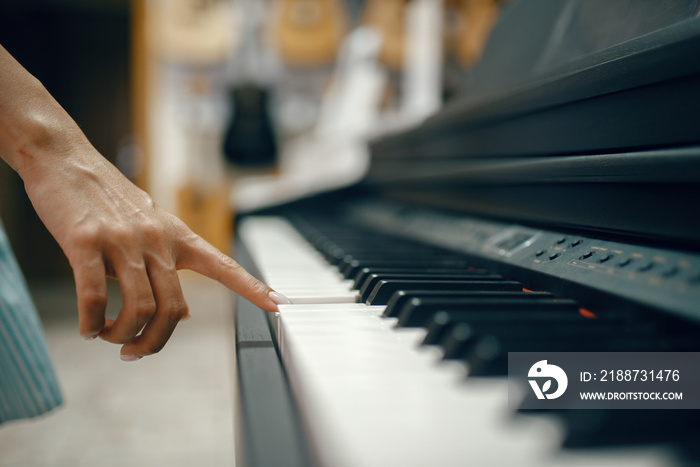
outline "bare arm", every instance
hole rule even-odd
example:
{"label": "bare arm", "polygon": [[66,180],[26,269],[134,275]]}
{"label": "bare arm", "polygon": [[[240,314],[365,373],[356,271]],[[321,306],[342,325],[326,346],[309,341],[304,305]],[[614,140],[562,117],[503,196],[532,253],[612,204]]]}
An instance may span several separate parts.
{"label": "bare arm", "polygon": [[[143,191],[136,187],[94,149],[77,125],[36,79],[32,76],[0,46],[0,155],[22,178],[28,195],[38,215],[64,251],[73,269],[77,291],[80,334],[88,339],[96,336],[113,343],[122,344],[122,359],[133,360],[158,352],[165,344],[187,309],[176,269],[191,269],[216,280],[267,311],[277,311],[276,303],[287,302],[284,298],[250,275],[235,262],[195,234],[179,219],[163,210]],[[115,321],[105,319],[107,276],[119,278],[124,306]]]}

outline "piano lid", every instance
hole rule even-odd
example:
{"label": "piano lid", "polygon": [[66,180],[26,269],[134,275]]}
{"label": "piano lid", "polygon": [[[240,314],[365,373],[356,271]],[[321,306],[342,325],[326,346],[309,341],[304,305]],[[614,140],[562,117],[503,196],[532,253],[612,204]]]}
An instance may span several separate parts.
{"label": "piano lid", "polygon": [[393,197],[425,205],[526,222],[596,230],[682,243],[700,249],[700,219],[689,212],[700,200],[700,132],[698,128],[700,101],[700,1],[693,1],[522,0],[506,7],[489,40],[481,61],[469,76],[464,94],[417,128],[372,142],[372,163],[365,183],[383,190]]}

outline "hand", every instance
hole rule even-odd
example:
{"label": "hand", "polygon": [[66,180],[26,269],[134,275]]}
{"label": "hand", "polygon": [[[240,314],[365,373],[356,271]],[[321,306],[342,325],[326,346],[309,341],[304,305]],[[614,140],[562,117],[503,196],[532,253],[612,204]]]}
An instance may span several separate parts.
{"label": "hand", "polygon": [[[0,157],[16,170],[24,181],[26,190],[39,216],[64,251],[73,269],[77,290],[80,334],[89,339],[98,336],[110,342],[122,344],[121,355],[123,360],[134,360],[160,351],[187,310],[176,269],[188,268],[213,278],[267,311],[277,311],[276,303],[290,303],[287,299],[254,278],[235,262],[192,232],[182,221],[159,208],[146,193],[136,187],[94,149],[77,125],[37,80],[33,77],[0,46]],[[107,275],[120,281],[123,305],[116,320],[105,320]]]}
{"label": "hand", "polygon": [[[77,138],[77,143],[60,146],[53,145],[51,157],[37,157],[33,167],[25,166],[22,174],[28,194],[39,216],[62,248],[74,271],[78,301],[79,329],[82,336],[89,339],[96,336],[113,343],[122,344],[121,357],[125,360],[136,360],[161,350],[187,310],[176,269],[191,269],[216,280],[267,311],[277,311],[275,300],[284,303],[284,298],[253,277],[232,260],[195,234],[180,220],[157,206],[147,194],[136,187],[82,138]],[[107,296],[106,276],[118,278],[124,304],[116,320],[105,320]]]}

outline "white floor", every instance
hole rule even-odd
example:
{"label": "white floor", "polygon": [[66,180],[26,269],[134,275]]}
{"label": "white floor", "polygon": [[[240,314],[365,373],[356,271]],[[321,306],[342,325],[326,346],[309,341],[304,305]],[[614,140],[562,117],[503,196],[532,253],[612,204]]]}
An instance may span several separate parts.
{"label": "white floor", "polygon": [[234,464],[233,434],[233,370],[234,360],[232,302],[229,292],[214,282],[186,274],[183,278],[183,286],[192,317],[180,325],[161,354],[127,364],[118,358],[119,347],[99,340],[86,342],[78,335],[74,292],[65,286],[34,286],[32,290],[45,323],[47,339],[63,390],[65,402],[58,410],[33,420],[13,422],[0,426],[0,467],[86,466],[121,467],[150,466],[187,467],[230,466]]}

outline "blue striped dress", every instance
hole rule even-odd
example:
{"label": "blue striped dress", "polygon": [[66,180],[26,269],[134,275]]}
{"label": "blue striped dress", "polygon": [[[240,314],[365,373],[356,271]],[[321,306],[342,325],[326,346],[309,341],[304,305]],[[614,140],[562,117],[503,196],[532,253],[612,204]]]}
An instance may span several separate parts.
{"label": "blue striped dress", "polygon": [[61,403],[62,399],[37,314],[27,288],[11,249],[0,221],[0,423],[15,419],[31,417],[47,412]]}

